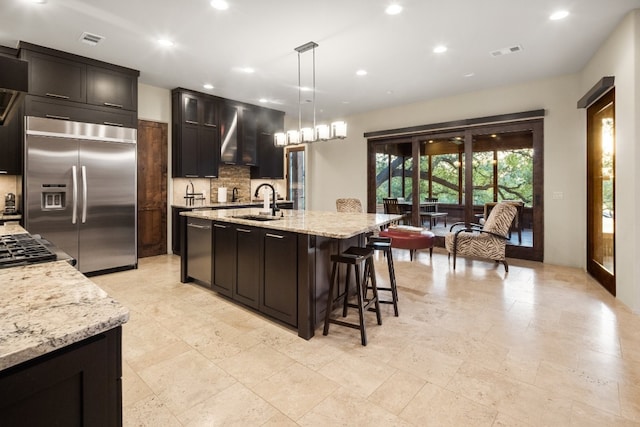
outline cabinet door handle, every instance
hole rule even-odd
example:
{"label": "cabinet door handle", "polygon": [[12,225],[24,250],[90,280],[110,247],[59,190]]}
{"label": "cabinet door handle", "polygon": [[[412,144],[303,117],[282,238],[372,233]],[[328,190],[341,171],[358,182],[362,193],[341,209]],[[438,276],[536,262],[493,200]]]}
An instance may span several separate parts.
{"label": "cabinet door handle", "polygon": [[268,237],[280,239],[283,239],[284,237],[285,236],[272,234],[270,233],[266,233],[265,236]]}
{"label": "cabinet door handle", "polygon": [[239,228],[237,228],[237,231],[245,233],[251,233],[251,230]]}
{"label": "cabinet door handle", "polygon": [[9,174],[8,173],[8,171],[2,170],[0,170],[0,174],[3,175]]}
{"label": "cabinet door handle", "polygon": [[198,122],[197,121],[185,120],[185,123],[192,124],[196,124],[197,126]]}
{"label": "cabinet door handle", "polygon": [[214,224],[214,227],[217,228],[225,229],[229,227],[227,226],[218,224]]}
{"label": "cabinet door handle", "polygon": [[120,123],[119,123],[104,121],[103,124],[108,125],[120,127],[124,127],[124,124]]}
{"label": "cabinet door handle", "polygon": [[212,228],[209,226],[204,226],[196,224],[188,223],[188,227],[190,227],[200,229],[210,230]]}
{"label": "cabinet door handle", "polygon": [[120,108],[124,108],[122,104],[118,104],[106,102],[104,102],[105,107],[106,106]]}
{"label": "cabinet door handle", "polygon": [[204,123],[204,126],[211,127],[215,127],[213,128],[217,127],[217,125],[208,123]]}
{"label": "cabinet door handle", "polygon": [[215,175],[206,175],[203,177],[208,178],[217,178],[217,176]]}
{"label": "cabinet door handle", "polygon": [[222,163],[226,164],[224,165],[237,165],[235,164],[237,163],[233,162],[226,161]]}
{"label": "cabinet door handle", "polygon": [[196,175],[186,175],[183,177],[190,178],[197,178],[200,176]]}
{"label": "cabinet door handle", "polygon": [[56,115],[46,114],[47,119],[48,118],[64,120],[70,120],[70,117],[66,116],[60,116]]}
{"label": "cabinet door handle", "polygon": [[67,99],[71,98],[69,96],[61,95],[53,93],[46,93],[46,96],[61,99]]}

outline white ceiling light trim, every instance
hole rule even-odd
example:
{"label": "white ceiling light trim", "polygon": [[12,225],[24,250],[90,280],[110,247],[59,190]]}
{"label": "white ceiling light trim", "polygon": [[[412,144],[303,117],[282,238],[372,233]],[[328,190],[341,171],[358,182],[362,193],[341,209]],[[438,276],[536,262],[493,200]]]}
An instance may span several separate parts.
{"label": "white ceiling light trim", "polygon": [[391,4],[385,9],[385,13],[386,13],[389,15],[396,15],[401,13],[403,9],[403,8],[401,5],[397,4]]}
{"label": "white ceiling light trim", "polygon": [[211,6],[217,10],[228,10],[229,8],[229,4],[227,1],[223,0],[212,0],[210,3]]}
{"label": "white ceiling light trim", "polygon": [[447,52],[448,48],[444,45],[439,45],[435,47],[434,46],[433,52],[439,54],[439,53],[443,53]]}
{"label": "white ceiling light trim", "polygon": [[205,83],[203,86],[203,88],[209,90],[214,89],[214,86],[213,85],[209,83]]}
{"label": "white ceiling light trim", "polygon": [[160,46],[169,48],[174,46],[175,44],[172,40],[165,38],[161,38],[157,40],[157,42]]}
{"label": "white ceiling light trim", "polygon": [[360,69],[356,71],[356,75],[361,76],[365,76],[369,73],[367,71],[363,69]]}
{"label": "white ceiling light trim", "polygon": [[[293,49],[298,53],[298,130],[289,130],[285,133],[281,132],[274,134],[274,145],[282,147],[288,145],[310,142],[319,140],[342,139],[347,137],[347,124],[343,121],[332,122],[330,126],[325,124],[316,125],[316,81],[315,74],[316,70],[315,61],[315,48],[319,46],[316,42],[311,41]],[[301,55],[310,50],[312,51],[312,96],[313,114],[312,121],[313,127],[302,127],[302,111],[301,107],[302,99],[301,72]]]}
{"label": "white ceiling light trim", "polygon": [[557,11],[550,15],[549,19],[552,20],[561,20],[569,16],[569,12],[565,10],[559,10],[561,11]]}

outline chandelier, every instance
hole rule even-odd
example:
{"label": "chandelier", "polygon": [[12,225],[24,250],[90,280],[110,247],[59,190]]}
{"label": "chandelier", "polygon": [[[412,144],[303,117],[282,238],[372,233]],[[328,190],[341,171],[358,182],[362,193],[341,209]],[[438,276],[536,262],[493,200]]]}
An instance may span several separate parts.
{"label": "chandelier", "polygon": [[[296,144],[311,142],[321,140],[342,139],[347,136],[347,124],[343,121],[337,121],[330,124],[332,125],[320,124],[316,125],[316,97],[315,66],[315,48],[319,46],[316,42],[311,41],[295,48],[295,50],[298,54],[298,129],[276,133],[274,136],[274,145],[281,147]],[[301,68],[301,55],[310,50],[312,51],[312,94],[313,120],[312,127],[302,127],[302,111],[301,107],[302,103]]]}

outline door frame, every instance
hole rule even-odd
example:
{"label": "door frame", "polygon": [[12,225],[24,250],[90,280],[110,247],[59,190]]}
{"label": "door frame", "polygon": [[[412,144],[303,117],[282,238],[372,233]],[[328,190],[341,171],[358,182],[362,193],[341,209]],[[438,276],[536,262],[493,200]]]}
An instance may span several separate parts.
{"label": "door frame", "polygon": [[[615,273],[616,257],[615,244],[616,240],[615,225],[615,110],[615,88],[613,86],[599,98],[587,107],[587,139],[586,143],[587,159],[587,174],[586,178],[587,192],[587,204],[586,208],[587,214],[587,249],[586,258],[587,270],[611,295],[616,296],[616,280]],[[612,194],[614,207],[613,212],[613,229],[612,246],[613,268],[612,272],[603,267],[600,263],[594,260],[598,240],[594,234],[596,228],[594,208],[601,214],[603,206],[593,207],[594,203],[601,198],[596,197],[596,188],[591,183],[595,174],[602,174],[602,164],[601,148],[594,145],[595,142],[592,137],[594,130],[593,116],[607,106],[612,105],[614,120],[614,136],[613,185]]]}

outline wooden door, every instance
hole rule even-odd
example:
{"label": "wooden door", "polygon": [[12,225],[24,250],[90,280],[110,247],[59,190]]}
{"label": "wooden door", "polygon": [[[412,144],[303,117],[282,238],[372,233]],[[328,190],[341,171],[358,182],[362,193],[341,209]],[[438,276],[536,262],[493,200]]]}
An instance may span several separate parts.
{"label": "wooden door", "polygon": [[615,133],[615,94],[613,89],[587,109],[587,270],[601,285],[613,295],[616,296],[615,265]]}
{"label": "wooden door", "polygon": [[138,258],[167,254],[167,160],[168,124],[140,120],[138,127],[138,156],[137,160],[138,170],[138,234]]}

